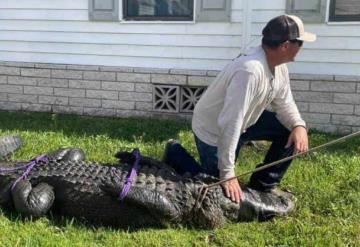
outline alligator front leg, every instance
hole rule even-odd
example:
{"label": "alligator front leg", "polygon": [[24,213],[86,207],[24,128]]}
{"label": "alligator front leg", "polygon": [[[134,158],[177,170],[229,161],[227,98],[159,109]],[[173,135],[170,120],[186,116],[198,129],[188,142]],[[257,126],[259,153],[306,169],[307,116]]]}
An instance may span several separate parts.
{"label": "alligator front leg", "polygon": [[30,182],[26,180],[20,180],[17,184],[12,191],[12,196],[15,207],[17,211],[26,215],[37,217],[42,216],[46,214],[53,204],[55,197],[53,187],[45,183],[41,183],[33,188]]}
{"label": "alligator front leg", "polygon": [[52,159],[58,161],[71,162],[75,162],[84,161],[85,159],[85,154],[83,150],[79,148],[61,148],[49,154],[50,159]]}
{"label": "alligator front leg", "polygon": [[[175,173],[175,170],[171,167],[165,163],[163,162],[158,161],[152,158],[145,156],[141,156],[139,163],[140,166],[146,166],[153,167],[153,166],[164,169],[168,169],[170,171]],[[120,151],[115,154],[115,157],[119,159],[121,165],[126,163],[129,164],[133,164],[135,160],[135,159],[134,155],[130,152],[124,151]]]}

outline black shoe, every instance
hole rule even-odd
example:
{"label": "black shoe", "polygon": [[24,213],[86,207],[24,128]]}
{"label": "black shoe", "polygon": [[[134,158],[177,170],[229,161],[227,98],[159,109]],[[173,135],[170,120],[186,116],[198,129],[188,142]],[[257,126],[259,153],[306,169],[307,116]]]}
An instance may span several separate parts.
{"label": "black shoe", "polygon": [[188,172],[189,173],[193,176],[201,172],[201,168],[194,158],[190,155],[184,147],[179,143],[176,140],[170,139],[167,143],[165,147],[164,156],[163,154],[162,162],[173,168],[178,174],[183,175]]}
{"label": "black shoe", "polygon": [[6,136],[0,138],[0,158],[5,158],[16,150],[22,145],[22,141],[20,137],[18,136]]}
{"label": "black shoe", "polygon": [[173,139],[169,139],[166,144],[165,147],[163,156],[161,160],[162,162],[167,164],[171,166],[169,163],[171,154],[170,153],[173,146],[174,145],[179,143],[177,141]]}
{"label": "black shoe", "polygon": [[294,194],[290,191],[286,189],[281,189],[277,186],[271,188],[265,187],[259,182],[252,182],[252,181],[248,183],[247,187],[251,189],[267,193],[270,193],[278,197],[280,197],[286,200],[291,200],[295,199]]}
{"label": "black shoe", "polygon": [[254,190],[265,192],[269,192],[275,187],[271,187],[267,186],[260,181],[253,179],[253,175],[250,179],[249,183],[247,184],[247,188],[248,187]]}

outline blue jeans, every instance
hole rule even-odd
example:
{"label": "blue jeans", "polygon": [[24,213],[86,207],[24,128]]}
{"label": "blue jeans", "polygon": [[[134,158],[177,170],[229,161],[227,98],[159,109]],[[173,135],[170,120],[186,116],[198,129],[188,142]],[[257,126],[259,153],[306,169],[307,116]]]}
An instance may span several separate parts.
{"label": "blue jeans", "polygon": [[[259,164],[257,167],[273,162],[292,155],[293,151],[293,147],[285,148],[290,132],[278,120],[273,112],[264,111],[257,122],[246,130],[247,131],[240,136],[236,152],[236,160],[238,156],[241,148],[247,141],[258,140],[264,140],[271,141],[272,143],[264,159],[263,163]],[[203,142],[195,135],[195,140],[200,158],[201,164],[200,166],[191,155],[178,143],[173,144],[168,147],[166,151],[167,161],[168,165],[172,166],[179,174],[184,174],[187,172],[194,176],[199,173],[205,173],[219,178],[217,147],[209,145]],[[270,190],[279,184],[291,163],[291,159],[290,161],[283,162],[277,165],[252,174],[249,184],[250,187],[260,190]]]}
{"label": "blue jeans", "polygon": [[[236,152],[236,160],[241,148],[246,142],[256,140],[264,140],[271,141],[272,143],[267,153],[263,162],[256,167],[258,167],[281,159],[292,155],[293,151],[293,147],[285,148],[290,132],[290,131],[281,124],[273,112],[264,111],[256,123],[247,129],[246,132],[241,135],[239,140]],[[270,190],[279,184],[291,163],[291,159],[272,167],[253,173],[250,179],[249,185],[254,188],[264,190]],[[202,172],[218,177],[219,176],[217,151],[217,147],[209,145],[203,142],[194,134],[196,144],[199,154],[202,167]]]}

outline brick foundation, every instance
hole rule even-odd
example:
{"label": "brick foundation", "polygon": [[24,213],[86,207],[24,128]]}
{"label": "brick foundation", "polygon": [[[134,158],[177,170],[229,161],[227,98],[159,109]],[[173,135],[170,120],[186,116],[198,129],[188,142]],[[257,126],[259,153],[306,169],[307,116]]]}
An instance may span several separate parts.
{"label": "brick foundation", "polygon": [[[198,99],[202,88],[208,86],[217,75],[218,71],[138,68],[126,67],[94,66],[29,63],[0,62],[0,109],[4,110],[49,112],[85,115],[125,117],[132,116],[161,116],[191,119],[191,110]],[[291,84],[294,96],[303,117],[307,122],[309,127],[328,132],[344,134],[360,130],[360,76],[307,75],[291,74]]]}

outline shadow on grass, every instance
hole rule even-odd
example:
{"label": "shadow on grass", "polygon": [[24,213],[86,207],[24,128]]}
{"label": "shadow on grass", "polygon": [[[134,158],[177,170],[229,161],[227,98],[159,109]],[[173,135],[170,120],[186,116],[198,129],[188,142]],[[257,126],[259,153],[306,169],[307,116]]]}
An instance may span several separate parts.
{"label": "shadow on grass", "polygon": [[[166,229],[166,227],[159,225],[140,226],[130,225],[132,224],[126,225],[123,224],[119,225],[105,225],[100,223],[92,222],[88,221],[84,219],[81,219],[54,214],[51,212],[44,216],[48,220],[47,225],[54,227],[60,231],[65,231],[67,227],[73,227],[79,229],[84,228],[90,230],[106,229],[112,231],[124,231],[130,233],[150,229],[155,230],[159,230]],[[21,224],[35,222],[42,219],[40,218],[27,217],[15,211],[15,209],[4,209],[0,208],[0,213],[10,221],[14,223],[23,223]]]}
{"label": "shadow on grass", "polygon": [[44,132],[48,131],[61,132],[66,135],[77,136],[93,136],[102,134],[108,136],[113,139],[121,139],[133,141],[134,137],[142,136],[144,141],[148,142],[165,141],[171,138],[175,138],[180,131],[190,129],[190,124],[184,121],[167,120],[163,119],[147,118],[125,118],[127,119],[104,117],[96,117],[42,113],[10,112],[0,111],[0,129],[11,131],[31,131]]}
{"label": "shadow on grass", "polygon": [[[124,119],[120,118],[101,117],[97,117],[43,113],[11,112],[0,111],[0,129],[11,131],[31,131],[44,132],[48,131],[61,132],[66,135],[83,137],[86,136],[107,135],[112,139],[121,139],[133,142],[135,137],[142,137],[143,142],[160,142],[165,141],[171,138],[176,138],[180,131],[191,130],[190,123],[183,121],[178,121],[166,119],[144,118],[128,118]],[[360,152],[360,137],[358,136],[318,151],[322,153],[358,155]],[[315,147],[323,144],[340,137],[337,135],[325,134],[318,131],[311,130],[309,134],[310,138],[310,147]]]}

